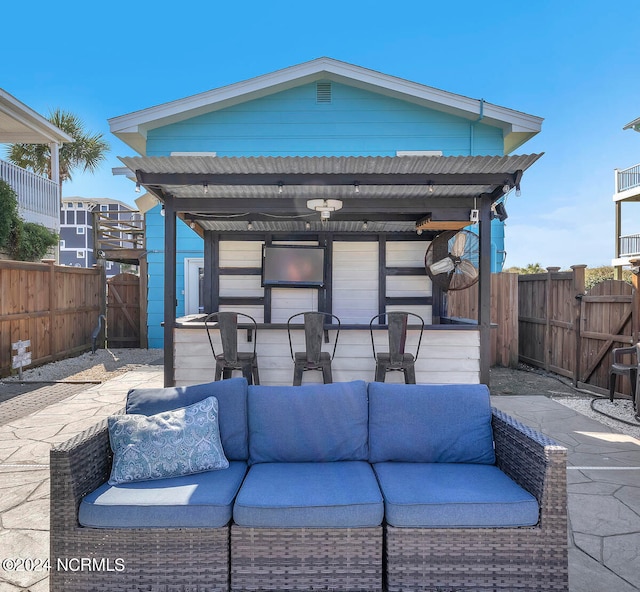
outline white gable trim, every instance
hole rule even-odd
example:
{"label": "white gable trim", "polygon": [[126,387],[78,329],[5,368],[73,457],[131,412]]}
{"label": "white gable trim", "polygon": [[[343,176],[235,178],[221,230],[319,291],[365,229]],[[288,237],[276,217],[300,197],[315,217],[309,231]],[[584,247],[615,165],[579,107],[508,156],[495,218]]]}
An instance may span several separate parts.
{"label": "white gable trim", "polygon": [[73,142],[73,138],[58,128],[46,119],[11,95],[0,88],[0,143],[58,143]]}
{"label": "white gable trim", "polygon": [[463,117],[472,121],[477,120],[482,112],[484,123],[502,128],[506,136],[515,132],[519,137],[505,142],[505,148],[513,149],[540,131],[543,119],[479,100],[452,93],[329,58],[324,57],[237,83],[121,116],[109,119],[110,131],[143,155],[147,130],[167,125],[213,111],[323,79],[339,82]]}

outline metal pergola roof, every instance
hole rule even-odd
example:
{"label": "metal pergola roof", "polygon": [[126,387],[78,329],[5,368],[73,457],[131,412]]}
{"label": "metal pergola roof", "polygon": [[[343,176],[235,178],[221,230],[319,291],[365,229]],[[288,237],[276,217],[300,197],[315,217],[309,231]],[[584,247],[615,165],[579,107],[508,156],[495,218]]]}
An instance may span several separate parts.
{"label": "metal pergola roof", "polygon": [[517,156],[476,156],[454,157],[424,156],[376,157],[227,157],[204,156],[120,157],[123,164],[135,173],[136,181],[163,202],[172,199],[175,211],[205,230],[224,231],[246,230],[249,221],[255,230],[272,231],[315,230],[320,216],[307,208],[307,199],[340,199],[344,207],[332,214],[330,220],[322,223],[322,229],[347,232],[361,230],[365,221],[367,231],[413,231],[418,220],[431,216],[437,219],[468,220],[470,208],[477,208],[477,199],[487,195],[493,203],[514,187],[519,188],[522,175],[542,154]]}
{"label": "metal pergola roof", "polygon": [[[165,386],[173,385],[173,327],[175,322],[177,243],[176,217],[180,216],[202,235],[208,231],[223,232],[242,231],[244,236],[257,230],[267,234],[297,234],[301,232],[319,235],[329,231],[407,232],[422,228],[424,221],[442,221],[443,226],[429,225],[430,231],[447,228],[447,221],[460,221],[460,227],[469,224],[471,208],[478,210],[479,232],[479,292],[480,372],[481,382],[489,383],[490,334],[491,206],[513,188],[519,188],[523,173],[543,154],[519,156],[494,156],[443,157],[435,156],[360,157],[224,157],[209,156],[121,157],[122,163],[134,173],[138,184],[163,202],[165,210],[165,302],[164,306],[165,348]],[[307,199],[341,200],[343,207],[331,213],[329,221],[321,222],[319,213],[307,208]],[[205,240],[205,269],[209,267],[208,255]]]}

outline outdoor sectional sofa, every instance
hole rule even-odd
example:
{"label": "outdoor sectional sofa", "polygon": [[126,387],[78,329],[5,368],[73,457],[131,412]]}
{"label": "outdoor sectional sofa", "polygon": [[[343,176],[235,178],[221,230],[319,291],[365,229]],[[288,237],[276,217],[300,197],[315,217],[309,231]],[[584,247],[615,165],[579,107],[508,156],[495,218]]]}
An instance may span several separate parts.
{"label": "outdoor sectional sofa", "polygon": [[[51,591],[160,591],[331,590],[340,591],[567,590],[566,450],[490,406],[489,393],[485,385],[414,385],[355,382],[291,387],[251,386],[241,377],[208,384],[166,389],[135,389],[127,395],[126,418],[114,417],[51,449]],[[151,422],[158,418],[178,418],[205,404],[211,407],[217,401],[216,425],[228,467],[174,477],[108,484],[118,471],[139,470],[135,462],[114,462],[109,433],[120,421]]]}

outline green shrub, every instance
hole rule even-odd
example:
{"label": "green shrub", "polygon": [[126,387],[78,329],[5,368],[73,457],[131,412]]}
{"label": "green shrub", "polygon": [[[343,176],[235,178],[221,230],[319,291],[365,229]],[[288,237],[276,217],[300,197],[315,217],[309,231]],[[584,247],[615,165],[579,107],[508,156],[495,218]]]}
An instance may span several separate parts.
{"label": "green shrub", "polygon": [[50,248],[58,243],[58,235],[40,224],[25,222],[18,216],[18,205],[17,194],[9,184],[0,179],[0,250],[5,252],[13,259],[25,261],[36,261],[42,259]]}
{"label": "green shrub", "polygon": [[[614,270],[613,266],[601,266],[596,268],[587,268],[585,271],[585,290],[588,291],[596,285],[607,280],[614,280]],[[632,272],[627,269],[623,269],[622,280],[630,284],[632,283]]]}
{"label": "green shrub", "polygon": [[17,195],[13,189],[7,182],[0,180],[0,250],[10,252],[15,233],[15,227],[19,225],[20,221],[18,214]]}
{"label": "green shrub", "polygon": [[11,254],[16,260],[29,261],[36,261],[42,259],[46,254],[49,249],[58,243],[58,235],[52,232],[42,225],[34,223],[25,223],[21,221],[20,230],[17,236]]}

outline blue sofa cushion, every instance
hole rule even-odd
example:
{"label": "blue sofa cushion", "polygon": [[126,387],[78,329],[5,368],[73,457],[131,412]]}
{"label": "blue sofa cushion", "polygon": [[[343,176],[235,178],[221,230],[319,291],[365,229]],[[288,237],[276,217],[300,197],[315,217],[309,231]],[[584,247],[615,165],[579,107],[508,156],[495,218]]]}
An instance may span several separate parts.
{"label": "blue sofa cushion", "polygon": [[381,463],[373,465],[385,500],[385,517],[388,524],[397,527],[454,528],[473,527],[508,527],[531,526],[538,522],[539,506],[535,497],[518,485],[495,466],[478,464],[446,463]]}
{"label": "blue sofa cushion", "polygon": [[476,384],[454,385],[412,385],[372,382],[368,387],[370,407],[369,430],[370,462],[374,463],[391,461],[406,462],[418,462],[471,463],[494,464],[495,458],[491,420],[492,416],[488,388],[484,385]]}
{"label": "blue sofa cushion", "polygon": [[222,527],[229,523],[232,515],[232,504],[245,475],[247,467],[246,462],[233,461],[227,470],[207,472],[161,480],[115,485],[104,484],[82,499],[79,511],[79,521],[82,526],[98,528],[159,528]]}
{"label": "blue sofa cushion", "polygon": [[264,462],[320,462],[368,460],[368,407],[366,385],[363,381],[342,383],[276,387],[272,386],[250,386],[248,393],[249,431],[249,464]]}
{"label": "blue sofa cushion", "polygon": [[152,415],[190,405],[211,396],[215,396],[218,400],[219,410],[219,425],[222,444],[226,455],[229,460],[248,460],[248,450],[247,408],[246,404],[247,390],[247,380],[239,377],[226,380],[182,387],[131,389],[127,395],[126,412],[134,414]]}
{"label": "blue sofa cushion", "polygon": [[250,469],[237,497],[233,511],[234,522],[240,526],[281,528],[300,527],[352,528],[378,526],[382,523],[384,511],[382,497],[371,465],[362,461],[327,463],[270,463],[254,465]]}

